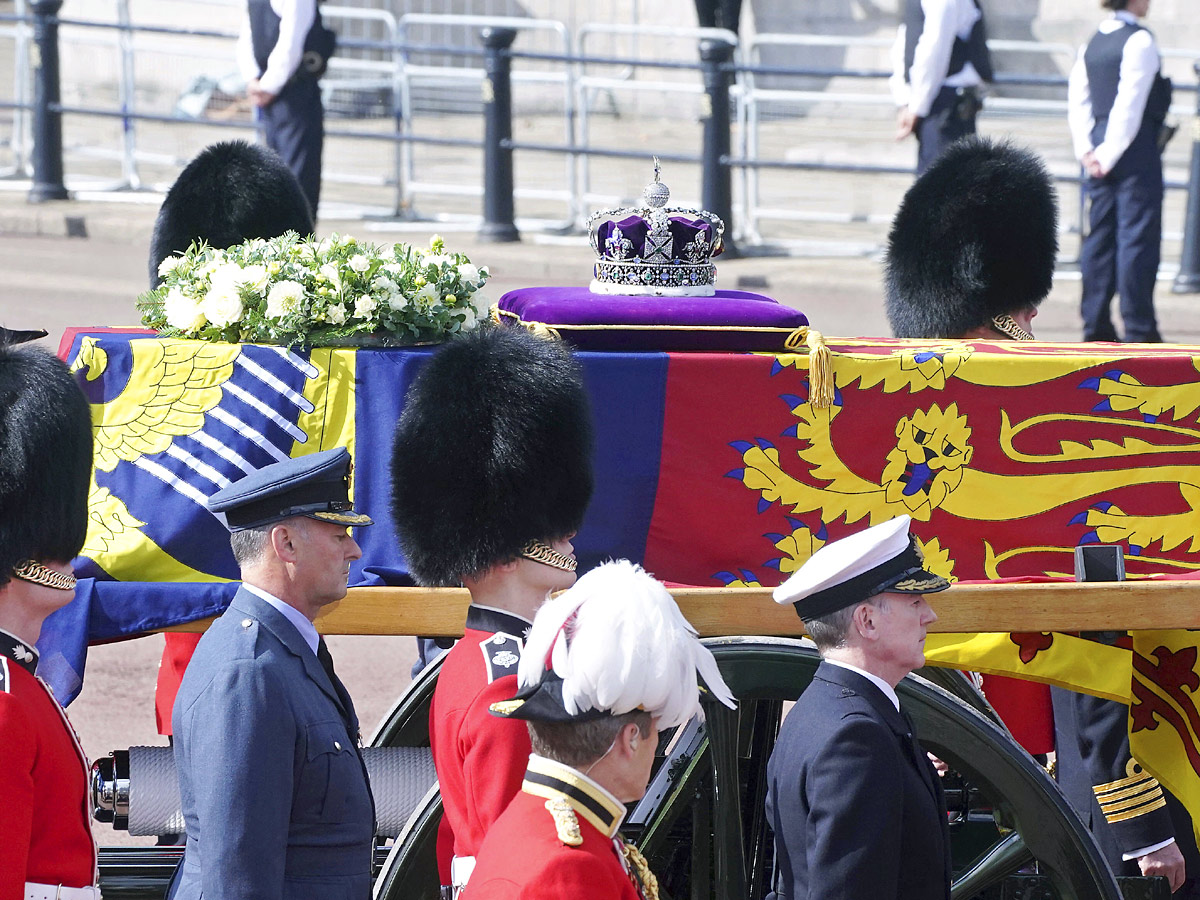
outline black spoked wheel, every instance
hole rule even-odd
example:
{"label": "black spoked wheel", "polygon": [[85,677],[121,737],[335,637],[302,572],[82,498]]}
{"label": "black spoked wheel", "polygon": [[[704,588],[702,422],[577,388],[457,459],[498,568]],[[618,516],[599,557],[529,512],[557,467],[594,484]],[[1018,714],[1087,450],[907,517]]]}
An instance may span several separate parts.
{"label": "black spoked wheel", "polygon": [[[740,705],[734,712],[710,703],[705,725],[693,722],[662,737],[660,759],[646,795],[626,819],[627,836],[636,839],[659,878],[662,897],[674,900],[761,900],[771,888],[774,864],[773,840],[765,816],[766,766],[787,701],[795,700],[811,680],[820,659],[810,645],[799,641],[767,638],[726,638],[707,641]],[[926,747],[951,765],[957,779],[947,785],[956,868],[953,900],[992,896],[997,884],[1017,872],[1034,870],[1060,900],[1120,900],[1120,891],[1089,834],[1045,772],[985,713],[922,678],[910,677],[898,689]],[[436,899],[437,877],[433,856],[441,813],[440,799],[432,795],[398,840],[378,880],[375,900]],[[414,746],[427,741],[428,708],[437,672],[427,672],[408,690],[374,738],[378,746]]]}

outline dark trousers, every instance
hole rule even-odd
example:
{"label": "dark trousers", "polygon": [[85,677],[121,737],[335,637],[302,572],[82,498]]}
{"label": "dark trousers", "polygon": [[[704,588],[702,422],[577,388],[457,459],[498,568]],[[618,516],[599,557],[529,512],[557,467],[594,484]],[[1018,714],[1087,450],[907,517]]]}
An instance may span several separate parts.
{"label": "dark trousers", "polygon": [[315,221],[320,193],[323,138],[323,109],[318,81],[312,78],[300,76],[292,79],[271,104],[259,110],[259,120],[263,128],[267,146],[276,152],[297,178],[309,203]]}
{"label": "dark trousers", "polygon": [[1126,342],[1158,342],[1162,340],[1157,327],[1152,295],[1160,260],[1163,192],[1162,165],[1156,149],[1139,147],[1140,136],[1105,178],[1089,180],[1088,191],[1091,205],[1089,233],[1083,242],[1081,252],[1083,340],[1118,341],[1109,308],[1114,294],[1118,294]]}
{"label": "dark trousers", "polygon": [[943,87],[932,104],[929,114],[918,121],[915,129],[918,145],[917,175],[922,174],[942,153],[953,142],[963,137],[976,133],[977,93],[971,89],[969,95],[960,95],[955,88]]}

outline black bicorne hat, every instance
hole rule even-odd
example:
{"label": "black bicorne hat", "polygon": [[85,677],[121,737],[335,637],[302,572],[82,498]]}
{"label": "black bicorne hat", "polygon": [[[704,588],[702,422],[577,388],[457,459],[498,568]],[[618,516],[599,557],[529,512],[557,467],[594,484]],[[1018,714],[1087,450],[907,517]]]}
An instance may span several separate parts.
{"label": "black bicorne hat", "polygon": [[392,460],[392,509],[401,546],[412,575],[424,586],[450,586],[499,562],[515,559],[530,540],[549,541],[578,531],[593,490],[591,414],[579,367],[563,343],[538,337],[520,328],[486,327],[455,339],[436,353],[411,386],[395,435]]}
{"label": "black bicorne hat", "polygon": [[26,561],[69,561],[78,555],[84,544],[87,528],[87,504],[93,453],[90,406],[65,364],[40,348],[0,346],[0,584],[7,583],[14,568]]}
{"label": "black bicorne hat", "polygon": [[157,268],[166,257],[186,251],[193,242],[203,240],[216,249],[223,249],[253,238],[269,239],[293,230],[305,238],[314,231],[313,213],[297,179],[275,152],[267,148],[242,141],[228,141],[210,146],[197,155],[180,174],[166,196],[156,219],[148,261],[150,286],[155,288],[161,281]]}
{"label": "black bicorne hat", "polygon": [[951,146],[908,190],[892,223],[886,260],[885,289],[887,315],[896,338],[958,338],[998,317],[1039,305],[1051,289],[1057,251],[1057,202],[1049,174],[1039,156],[1006,142],[970,137]]}

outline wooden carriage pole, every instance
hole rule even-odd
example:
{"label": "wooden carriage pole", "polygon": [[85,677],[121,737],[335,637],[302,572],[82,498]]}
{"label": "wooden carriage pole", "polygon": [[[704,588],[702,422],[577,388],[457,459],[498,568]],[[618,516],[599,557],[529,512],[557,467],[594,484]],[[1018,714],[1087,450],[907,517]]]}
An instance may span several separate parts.
{"label": "wooden carriage pole", "polygon": [[[955,585],[946,591],[927,596],[939,618],[929,630],[934,633],[1017,632],[1104,630],[1162,630],[1200,628],[1200,581],[1140,580],[1121,582],[988,583]],[[316,623],[321,632],[331,634],[461,636],[470,595],[465,589],[368,587],[351,589],[345,600],[330,605]],[[799,637],[805,632],[792,607],[773,603],[770,588],[678,588],[671,591],[688,619],[702,636],[758,635]],[[174,627],[180,631],[203,631],[211,619]]]}

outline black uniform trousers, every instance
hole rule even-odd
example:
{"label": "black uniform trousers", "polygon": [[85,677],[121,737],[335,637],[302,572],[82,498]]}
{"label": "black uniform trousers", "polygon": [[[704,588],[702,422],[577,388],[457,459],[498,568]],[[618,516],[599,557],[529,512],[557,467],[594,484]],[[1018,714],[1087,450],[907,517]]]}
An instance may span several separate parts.
{"label": "black uniform trousers", "polygon": [[960,94],[958,89],[951,87],[943,87],[935,98],[928,115],[918,121],[915,130],[918,143],[917,175],[921,174],[956,140],[976,133],[977,99],[978,95],[974,89],[963,89],[967,94]]}
{"label": "black uniform trousers", "polygon": [[271,104],[258,110],[267,146],[276,152],[297,178],[316,218],[320,192],[323,139],[323,108],[318,80],[299,73],[289,81]]}
{"label": "black uniform trousers", "polygon": [[1163,183],[1162,163],[1151,129],[1142,129],[1107,177],[1089,180],[1090,216],[1089,233],[1082,243],[1080,262],[1082,277],[1082,312],[1084,341],[1118,341],[1109,310],[1114,294],[1118,295],[1124,330],[1123,339],[1128,342],[1161,342],[1152,299],[1160,260],[1162,223]]}

